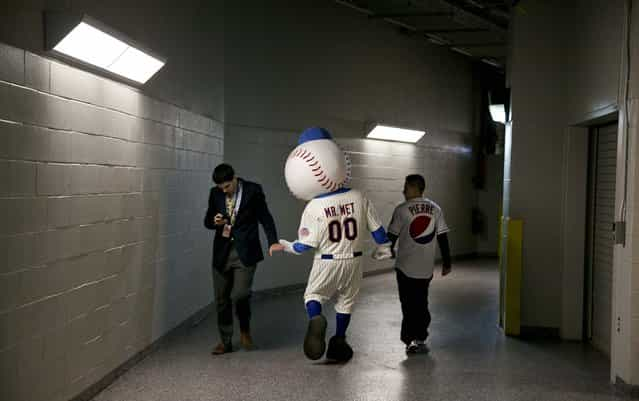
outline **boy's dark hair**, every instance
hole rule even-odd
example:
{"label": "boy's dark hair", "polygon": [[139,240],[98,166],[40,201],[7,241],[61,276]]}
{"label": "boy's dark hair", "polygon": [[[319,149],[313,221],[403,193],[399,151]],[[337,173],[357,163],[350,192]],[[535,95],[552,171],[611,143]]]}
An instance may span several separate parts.
{"label": "boy's dark hair", "polygon": [[405,181],[406,185],[413,187],[418,189],[420,193],[423,193],[425,189],[425,180],[423,176],[418,174],[407,175]]}
{"label": "boy's dark hair", "polygon": [[215,184],[219,184],[230,181],[235,177],[235,173],[231,165],[223,163],[215,167],[213,174],[213,180]]}

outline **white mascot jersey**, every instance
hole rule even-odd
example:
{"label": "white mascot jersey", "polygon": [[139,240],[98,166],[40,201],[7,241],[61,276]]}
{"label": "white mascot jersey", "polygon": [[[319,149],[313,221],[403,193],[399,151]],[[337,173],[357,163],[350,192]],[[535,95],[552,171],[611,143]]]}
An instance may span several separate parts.
{"label": "white mascot jersey", "polygon": [[316,248],[316,257],[329,254],[336,259],[353,258],[356,253],[361,254],[364,243],[365,234],[376,230],[381,227],[380,220],[373,206],[360,191],[344,188],[350,176],[350,164],[343,152],[332,139],[329,133],[321,128],[309,128],[302,133],[299,144],[288,157],[285,168],[285,178],[290,191],[298,198],[309,201],[303,213],[298,233],[298,242]]}
{"label": "white mascot jersey", "polygon": [[365,238],[370,238],[370,233],[379,229],[382,225],[380,220],[371,202],[358,190],[345,188],[337,191],[333,194],[311,200],[307,205],[302,216],[299,229],[297,242],[315,248],[316,252],[315,258],[320,259],[324,255],[330,255],[334,259],[351,259],[362,254],[365,246]]}

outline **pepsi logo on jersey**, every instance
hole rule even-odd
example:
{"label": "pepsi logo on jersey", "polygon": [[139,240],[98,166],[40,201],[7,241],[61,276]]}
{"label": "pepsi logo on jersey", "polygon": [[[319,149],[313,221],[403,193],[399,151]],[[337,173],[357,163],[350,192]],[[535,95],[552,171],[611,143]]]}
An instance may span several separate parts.
{"label": "pepsi logo on jersey", "polygon": [[409,233],[411,238],[416,242],[423,245],[430,243],[434,238],[436,233],[435,229],[434,224],[431,224],[432,220],[430,216],[426,215],[416,215],[412,220],[409,226]]}

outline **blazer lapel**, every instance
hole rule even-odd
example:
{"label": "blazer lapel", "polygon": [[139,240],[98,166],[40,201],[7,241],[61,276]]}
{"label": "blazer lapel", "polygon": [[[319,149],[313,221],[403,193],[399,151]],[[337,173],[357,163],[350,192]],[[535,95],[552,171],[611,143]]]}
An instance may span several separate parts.
{"label": "blazer lapel", "polygon": [[226,208],[225,195],[222,191],[218,191],[220,192],[217,192],[216,201],[218,209],[219,210],[223,212],[223,214],[226,214]]}
{"label": "blazer lapel", "polygon": [[242,197],[238,210],[238,215],[246,203],[247,201],[248,195],[244,181],[242,179],[238,178],[238,180],[242,186]]}

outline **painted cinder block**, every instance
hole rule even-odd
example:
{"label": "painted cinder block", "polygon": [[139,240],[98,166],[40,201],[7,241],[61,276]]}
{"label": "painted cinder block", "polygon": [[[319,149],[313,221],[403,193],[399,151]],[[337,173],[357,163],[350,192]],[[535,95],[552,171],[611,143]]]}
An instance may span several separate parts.
{"label": "painted cinder block", "polygon": [[57,262],[57,264],[62,265],[66,275],[66,288],[70,290],[74,290],[86,285],[97,281],[105,276],[107,258],[105,252],[95,252],[90,254],[86,254],[78,257]]}
{"label": "painted cinder block", "polygon": [[22,89],[3,82],[0,79],[0,119],[16,122],[21,122],[30,121],[27,115],[28,111],[27,105],[32,106],[34,105],[28,103],[27,97],[28,99],[27,93]]}
{"label": "painted cinder block", "polygon": [[65,263],[56,263],[40,267],[28,269],[21,272],[21,278],[18,297],[20,304],[27,304],[48,297],[55,295],[59,295],[69,288],[69,280],[68,276],[69,272],[65,268]]}
{"label": "painted cinder block", "polygon": [[72,182],[72,166],[59,164],[37,164],[37,195],[67,195],[71,194]]}
{"label": "painted cinder block", "polygon": [[125,164],[124,146],[125,142],[121,140],[107,137],[99,137],[99,143],[98,147],[100,151],[92,162],[103,165],[121,165]]}
{"label": "painted cinder block", "polygon": [[[4,400],[18,400],[19,398],[18,376],[16,366],[18,366],[18,354],[17,347],[9,348],[2,347],[0,350],[0,398]],[[2,319],[0,315],[0,326]]]}
{"label": "painted cinder block", "polygon": [[87,194],[95,194],[101,192],[99,176],[100,170],[104,167],[92,165],[75,165],[71,167],[71,193],[76,195]]}
{"label": "painted cinder block", "polygon": [[142,180],[143,182],[143,170],[136,168],[128,168],[129,180],[127,192],[141,192],[143,187]]}
{"label": "painted cinder block", "polygon": [[56,62],[51,62],[51,92],[62,97],[73,99],[92,104],[99,105],[103,103],[103,99],[104,88],[100,78],[90,73]]}
{"label": "painted cinder block", "polygon": [[39,266],[45,263],[48,257],[47,252],[45,233],[30,233],[7,237],[2,240],[7,247],[0,247],[0,254],[4,263],[0,263],[0,274],[13,272],[28,267]]}
{"label": "painted cinder block", "polygon": [[46,158],[44,160],[46,161],[64,163],[69,163],[73,161],[72,144],[72,134],[67,132],[44,129],[42,129],[49,139],[48,153]]}
{"label": "painted cinder block", "polygon": [[77,288],[64,294],[63,298],[68,319],[72,320],[81,315],[87,314],[96,308],[96,293],[97,283],[90,283]]}
{"label": "painted cinder block", "polygon": [[122,131],[122,133],[115,136],[120,138],[129,142],[144,143],[144,128],[146,120],[139,118],[135,116],[125,115],[121,115],[117,121],[119,125],[118,129]]}
{"label": "painted cinder block", "polygon": [[43,161],[49,160],[50,138],[45,130],[27,125],[8,123],[2,123],[0,126],[0,137],[4,143],[3,148],[0,152],[4,158],[16,160]]}
{"label": "painted cinder block", "polygon": [[35,163],[14,161],[0,161],[0,182],[4,183],[0,187],[0,196],[33,196],[36,192],[36,170],[37,166]]}
{"label": "painted cinder block", "polygon": [[224,124],[220,121],[215,120],[211,120],[211,129],[209,133],[212,136],[222,139],[224,138]]}
{"label": "painted cinder block", "polygon": [[101,106],[135,116],[139,116],[141,111],[141,99],[142,95],[139,92],[119,83],[111,81],[107,79],[103,79],[103,86],[104,90],[103,99]]}
{"label": "painted cinder block", "polygon": [[17,84],[24,84],[24,69],[25,51],[20,49],[16,48],[0,43],[0,80],[6,81]]}
{"label": "painted cinder block", "polygon": [[[9,348],[10,344],[9,340],[10,328],[10,324],[11,320],[10,316],[13,311],[9,311],[1,312],[0,315],[0,355]],[[4,354],[5,357],[9,354]],[[0,360],[0,367],[2,363]],[[2,381],[2,378],[0,378],[0,381]],[[1,367],[0,370],[1,373]]]}
{"label": "painted cinder block", "polygon": [[41,231],[45,229],[47,224],[47,206],[46,199],[42,198],[19,198],[17,199],[0,199],[0,214],[4,223],[0,227],[0,234],[7,235]]}
{"label": "painted cinder block", "polygon": [[179,114],[179,127],[192,131],[203,133],[207,133],[211,131],[211,120],[205,117],[196,114],[188,110],[180,109]]}
{"label": "painted cinder block", "polygon": [[72,161],[76,163],[98,163],[103,151],[103,144],[102,137],[93,135],[83,134],[73,134],[71,137]]}
{"label": "painted cinder block", "polygon": [[106,211],[104,205],[104,198],[97,196],[78,196],[70,198],[71,218],[71,225],[79,225],[99,222],[105,220],[106,216]]}
{"label": "painted cinder block", "polygon": [[108,193],[124,193],[129,191],[130,183],[130,169],[126,168],[114,167],[108,166],[110,167],[103,167],[102,171],[104,179],[103,184],[103,192]]}
{"label": "painted cinder block", "polygon": [[143,118],[154,121],[163,123],[174,127],[178,125],[179,109],[172,105],[160,101],[144,95],[140,95],[139,99],[138,99],[140,106],[138,115]]}
{"label": "painted cinder block", "polygon": [[0,313],[6,313],[10,309],[15,308],[18,304],[18,297],[20,289],[21,274],[17,272],[0,275]]}
{"label": "painted cinder block", "polygon": [[51,86],[50,87],[51,66],[51,62],[48,60],[26,51],[25,58],[25,85],[31,88],[46,92],[50,92]]}
{"label": "painted cinder block", "polygon": [[46,249],[46,257],[45,261],[48,263],[71,257],[77,254],[76,251],[77,246],[74,241],[75,237],[74,228],[70,227],[71,228],[65,228],[43,232],[42,242],[40,246]]}
{"label": "painted cinder block", "polygon": [[20,111],[21,117],[18,121],[22,121],[34,125],[62,130],[72,130],[78,117],[74,109],[75,104],[71,101],[40,92],[27,90],[22,90],[21,94],[25,107]]}
{"label": "painted cinder block", "polygon": [[18,308],[12,316],[12,323],[14,326],[16,335],[21,339],[26,339],[38,336],[49,330],[64,326],[67,316],[66,310],[62,296],[55,296]]}
{"label": "painted cinder block", "polygon": [[102,200],[102,205],[104,212],[104,220],[108,221],[120,219],[124,216],[123,209],[123,204],[122,195],[117,194],[111,195],[99,195]]}
{"label": "painted cinder block", "polygon": [[147,120],[141,120],[140,124],[142,127],[144,137],[143,138],[143,142],[149,144],[160,145],[168,147],[175,147],[175,127],[169,125]]}
{"label": "painted cinder block", "polygon": [[[66,358],[62,357],[53,359],[46,359],[42,358],[38,365],[33,370],[29,370],[28,376],[25,380],[24,385],[33,393],[30,399],[43,401],[52,400],[63,400],[63,392],[65,387],[66,371],[68,366]],[[33,386],[34,377],[43,378],[38,382],[38,386]]]}
{"label": "painted cinder block", "polygon": [[69,197],[46,197],[47,207],[47,228],[57,228],[71,225],[72,205],[73,199]]}
{"label": "painted cinder block", "polygon": [[113,240],[112,237],[112,226],[108,223],[98,223],[85,226],[74,228],[70,234],[74,239],[72,247],[71,256],[81,255],[98,251],[103,251],[112,247]]}

